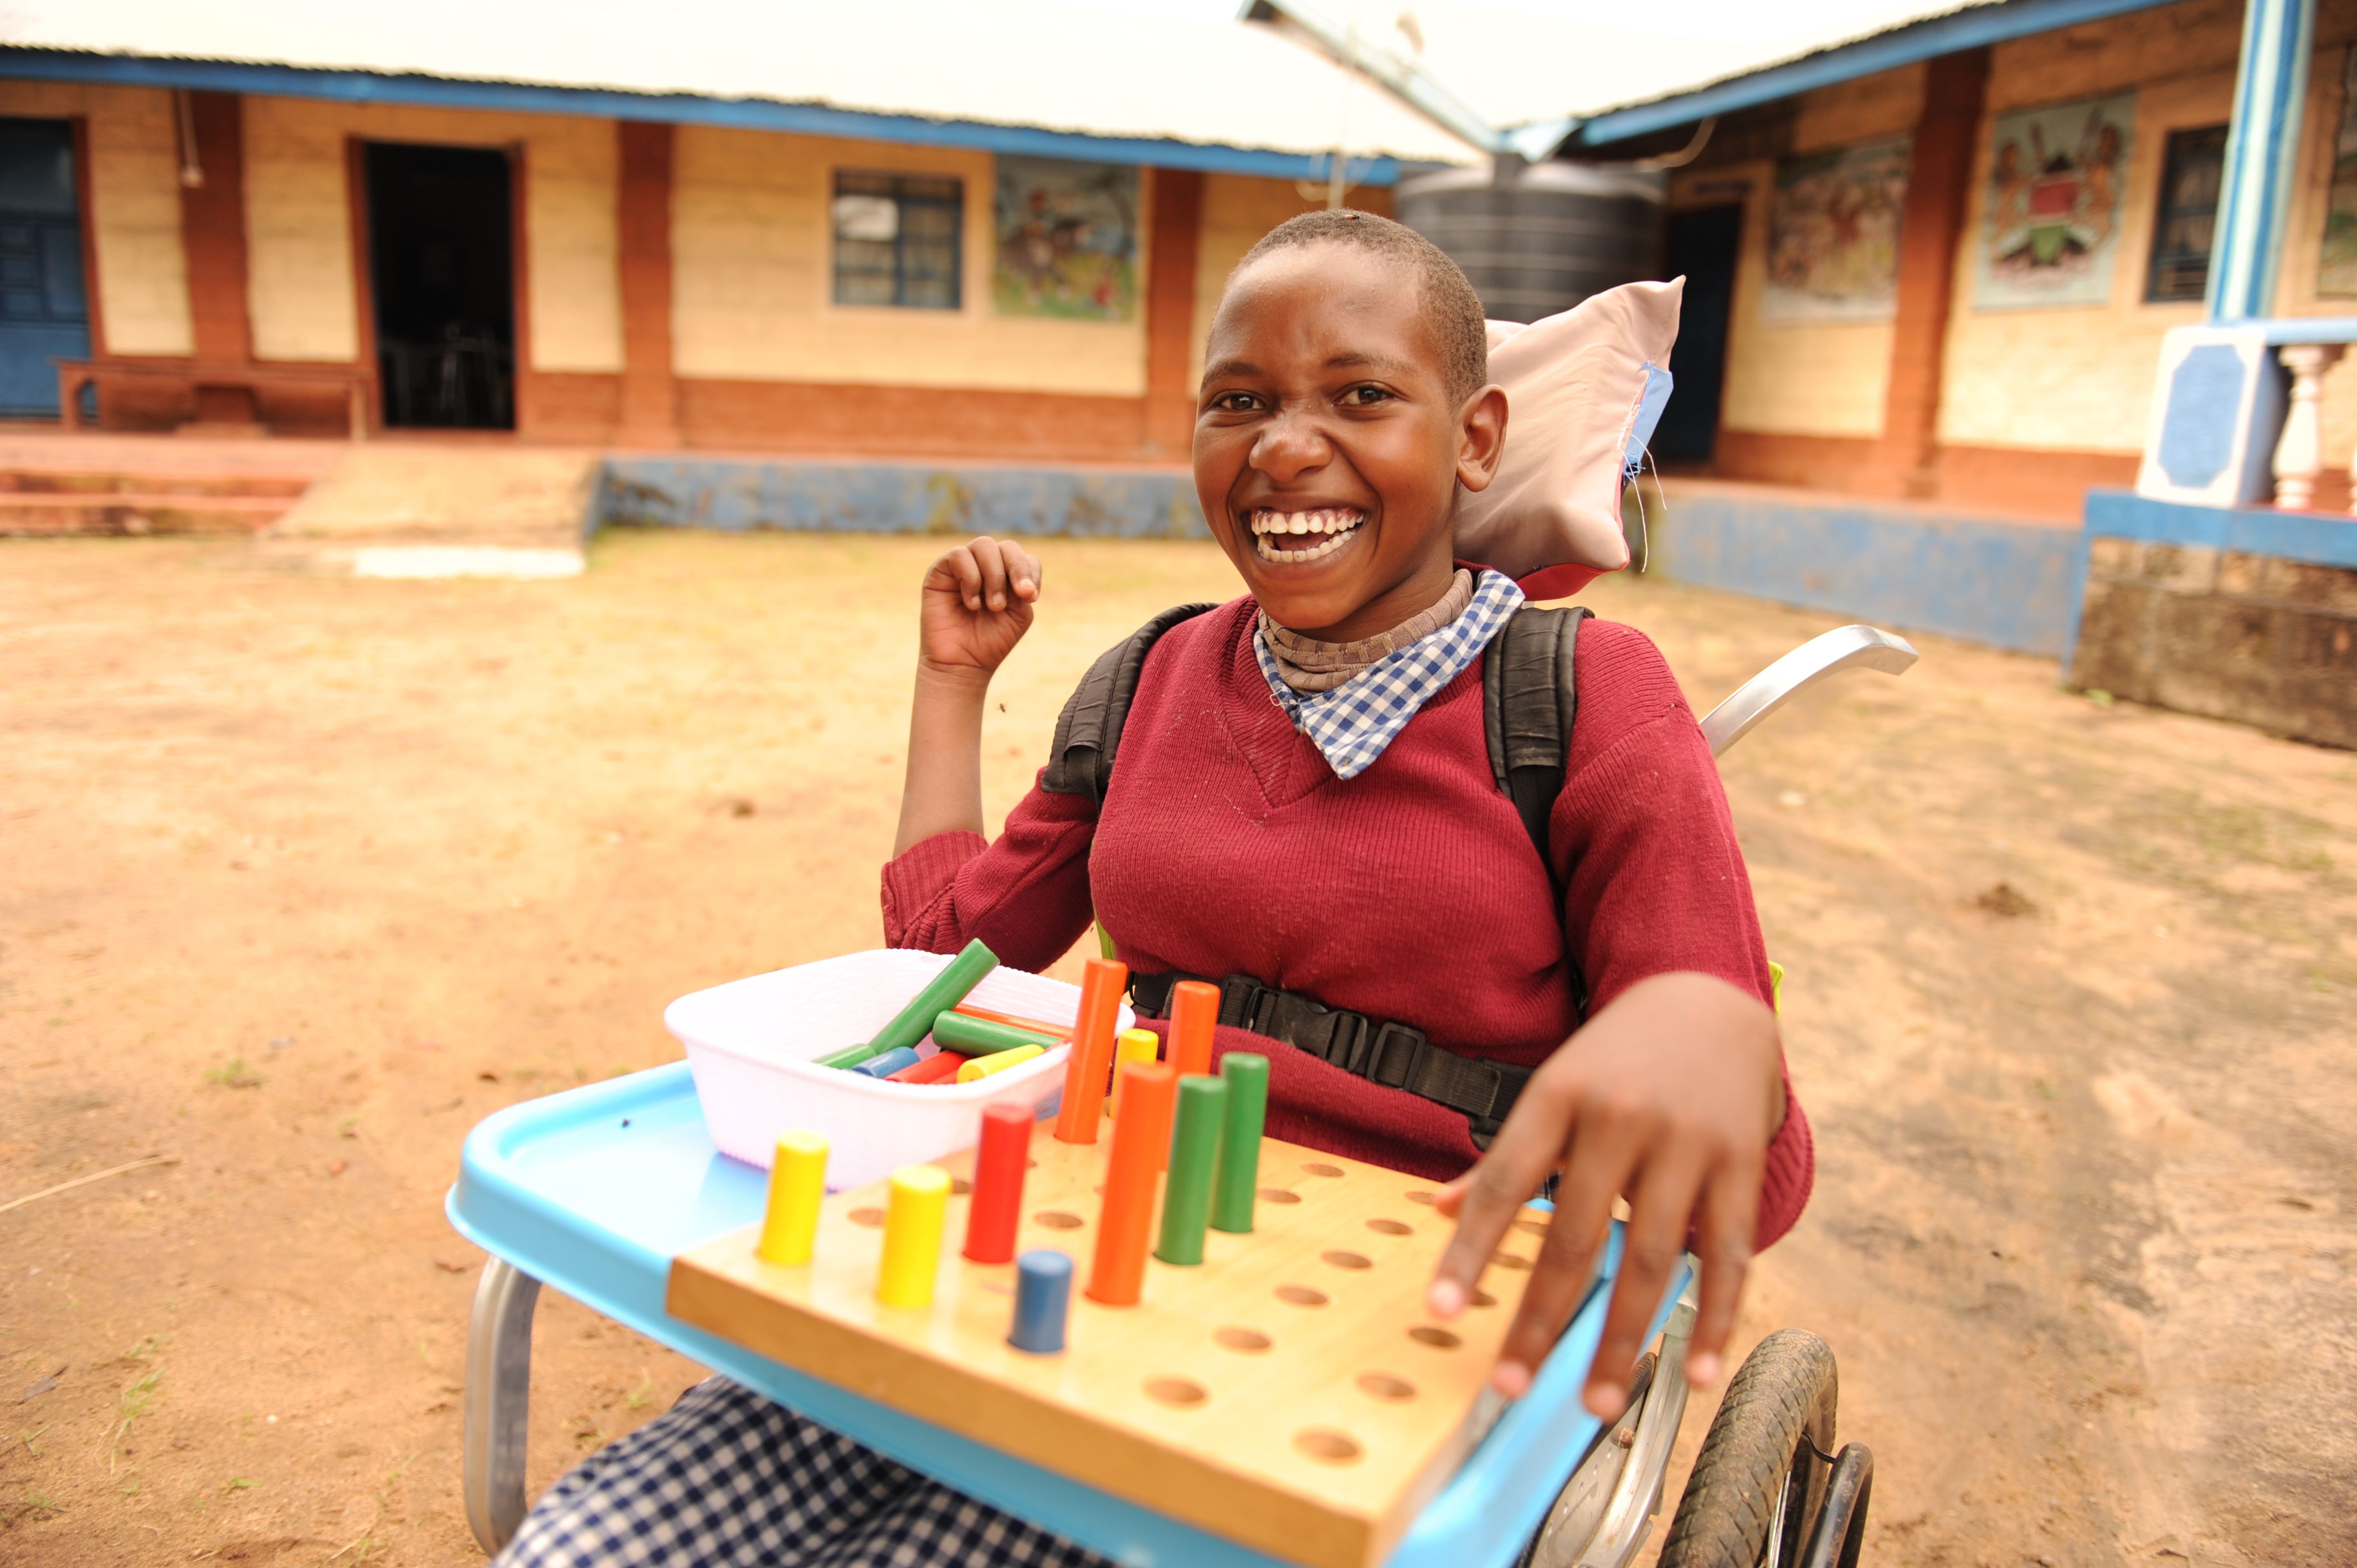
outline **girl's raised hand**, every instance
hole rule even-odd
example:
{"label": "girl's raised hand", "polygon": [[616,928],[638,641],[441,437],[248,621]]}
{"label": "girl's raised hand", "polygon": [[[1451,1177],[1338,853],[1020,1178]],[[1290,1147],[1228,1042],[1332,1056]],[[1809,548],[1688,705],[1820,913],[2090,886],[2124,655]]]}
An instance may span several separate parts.
{"label": "girl's raised hand", "polygon": [[952,549],[933,563],[923,580],[920,610],[920,671],[987,681],[1029,628],[1043,579],[1039,564],[1028,551],[1014,542],[980,537]]}
{"label": "girl's raised hand", "polygon": [[1688,1239],[1700,1264],[1699,1296],[1686,1372],[1696,1388],[1716,1381],[1751,1255],[1766,1150],[1784,1114],[1781,1046],[1774,1015],[1751,994],[1706,973],[1666,973],[1634,983],[1581,1027],[1534,1072],[1484,1158],[1438,1194],[1436,1208],[1458,1226],[1428,1291],[1428,1309],[1443,1319],[1460,1313],[1508,1228],[1550,1173],[1561,1172],[1555,1211],[1491,1378],[1498,1391],[1519,1398],[1583,1298],[1618,1195],[1630,1203],[1623,1255],[1585,1393],[1590,1411],[1609,1421],[1626,1406],[1631,1368]]}

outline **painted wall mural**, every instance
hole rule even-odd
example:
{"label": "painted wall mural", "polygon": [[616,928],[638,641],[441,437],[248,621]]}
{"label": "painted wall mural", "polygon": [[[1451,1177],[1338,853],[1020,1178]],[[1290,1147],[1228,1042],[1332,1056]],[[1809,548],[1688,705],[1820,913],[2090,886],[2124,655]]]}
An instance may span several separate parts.
{"label": "painted wall mural", "polygon": [[1137,167],[1004,155],[996,160],[994,302],[999,314],[1122,322],[1133,318],[1136,309],[1139,178]]}
{"label": "painted wall mural", "polygon": [[1975,295],[1975,309],[2102,306],[2109,301],[2120,238],[2120,215],[2136,101],[2133,93],[2002,114],[1993,124],[1991,164]]}
{"label": "painted wall mural", "polygon": [[1770,201],[1767,280],[1760,317],[1770,324],[1890,320],[1896,310],[1900,223],[1907,186],[1910,142],[1903,138],[1789,158],[1780,164]]}
{"label": "painted wall mural", "polygon": [[2334,144],[2334,159],[2324,222],[2316,293],[2324,297],[2357,297],[2357,47],[2351,48],[2344,58],[2341,109]]}

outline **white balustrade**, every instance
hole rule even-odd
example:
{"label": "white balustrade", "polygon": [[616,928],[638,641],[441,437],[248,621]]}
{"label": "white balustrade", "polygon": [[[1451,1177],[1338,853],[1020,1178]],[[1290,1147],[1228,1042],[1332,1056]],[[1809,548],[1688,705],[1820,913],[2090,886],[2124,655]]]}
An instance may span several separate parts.
{"label": "white balustrade", "polygon": [[[2320,432],[2320,405],[2323,374],[2344,356],[2346,345],[2334,342],[2288,342],[2276,349],[2277,356],[2291,379],[2283,424],[2273,455],[2272,471],[2276,480],[2274,504],[2282,510],[2312,510],[2318,478],[2324,466]],[[2352,487],[2352,512],[2357,512],[2357,487]],[[2357,478],[2357,465],[2352,465],[2352,477]]]}

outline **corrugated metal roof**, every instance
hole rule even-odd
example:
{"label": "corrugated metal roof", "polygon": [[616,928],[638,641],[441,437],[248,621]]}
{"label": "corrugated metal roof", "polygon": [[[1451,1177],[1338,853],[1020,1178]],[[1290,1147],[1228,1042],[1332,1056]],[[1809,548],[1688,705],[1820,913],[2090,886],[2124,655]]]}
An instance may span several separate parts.
{"label": "corrugated metal roof", "polygon": [[0,42],[31,49],[79,51],[129,59],[210,61],[618,92],[815,105],[848,113],[1030,128],[1079,136],[1318,155],[1342,145],[1352,154],[1426,162],[1473,162],[1476,151],[1376,87],[1294,40],[1233,20],[1232,5],[1072,5],[1046,0],[870,0],[823,5],[805,0],[703,0],[659,5],[641,0],[239,0],[213,5],[180,0],[16,0],[0,13]]}

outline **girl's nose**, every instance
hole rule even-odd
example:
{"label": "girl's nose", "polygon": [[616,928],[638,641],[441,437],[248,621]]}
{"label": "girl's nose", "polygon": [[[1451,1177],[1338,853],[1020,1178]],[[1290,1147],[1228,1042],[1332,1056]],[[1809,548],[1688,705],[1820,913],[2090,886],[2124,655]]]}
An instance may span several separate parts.
{"label": "girl's nose", "polygon": [[1331,457],[1330,445],[1314,420],[1299,413],[1280,413],[1264,430],[1251,449],[1251,467],[1283,483],[1322,467]]}

